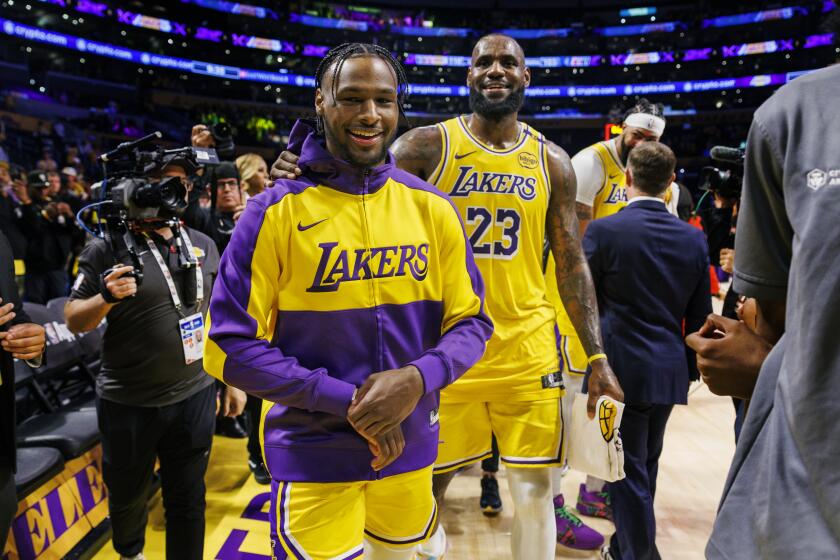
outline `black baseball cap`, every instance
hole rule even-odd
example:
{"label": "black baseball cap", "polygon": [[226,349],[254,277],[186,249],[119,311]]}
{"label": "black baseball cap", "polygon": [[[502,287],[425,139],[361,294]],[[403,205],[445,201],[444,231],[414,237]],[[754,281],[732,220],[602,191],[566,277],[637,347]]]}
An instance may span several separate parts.
{"label": "black baseball cap", "polygon": [[27,183],[30,187],[35,188],[41,188],[49,185],[47,173],[43,171],[36,170],[28,173],[27,179]]}

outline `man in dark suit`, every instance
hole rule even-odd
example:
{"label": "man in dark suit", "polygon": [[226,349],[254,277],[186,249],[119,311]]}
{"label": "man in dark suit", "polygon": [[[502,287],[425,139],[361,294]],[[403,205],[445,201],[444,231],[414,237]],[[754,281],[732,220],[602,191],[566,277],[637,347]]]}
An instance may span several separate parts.
{"label": "man in dark suit", "polygon": [[675,155],[666,145],[651,142],[635,147],[629,157],[627,172],[628,206],[617,214],[589,223],[583,242],[597,291],[605,351],[625,393],[625,409],[620,430],[624,445],[626,478],[609,486],[614,512],[616,534],[602,552],[603,558],[656,560],[660,558],[655,542],[654,498],[659,457],[662,450],[665,427],[674,404],[686,404],[689,380],[697,378],[696,358],[683,342],[683,318],[688,333],[700,327],[711,310],[707,246],[703,233],[667,212],[664,196],[674,178]]}
{"label": "man in dark suit", "polygon": [[5,236],[0,232],[0,551],[5,543],[10,525],[16,510],[17,502],[15,493],[14,474],[16,464],[14,367],[13,358],[39,362],[45,347],[45,331],[42,326],[31,323],[23,310],[15,282],[14,261],[12,250]]}

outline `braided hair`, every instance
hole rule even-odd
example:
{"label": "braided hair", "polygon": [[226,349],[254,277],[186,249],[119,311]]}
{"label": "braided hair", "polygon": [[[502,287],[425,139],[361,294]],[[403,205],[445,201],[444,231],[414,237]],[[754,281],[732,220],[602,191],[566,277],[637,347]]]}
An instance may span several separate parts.
{"label": "braided hair", "polygon": [[645,98],[639,98],[635,105],[626,112],[624,116],[625,121],[630,115],[638,113],[653,115],[665,119],[664,112],[664,105],[661,103],[654,103]]}
{"label": "braided hair", "polygon": [[[408,94],[408,79],[403,65],[386,49],[379,45],[364,43],[343,43],[329,50],[316,68],[315,83],[316,88],[322,87],[324,77],[328,70],[332,68],[331,93],[334,100],[337,93],[338,78],[343,64],[347,59],[360,56],[377,56],[386,62],[392,69],[397,79],[397,104],[400,115],[410,127],[410,122],[405,113],[404,104]],[[316,126],[319,134],[323,134],[323,122],[322,117],[316,115]]]}

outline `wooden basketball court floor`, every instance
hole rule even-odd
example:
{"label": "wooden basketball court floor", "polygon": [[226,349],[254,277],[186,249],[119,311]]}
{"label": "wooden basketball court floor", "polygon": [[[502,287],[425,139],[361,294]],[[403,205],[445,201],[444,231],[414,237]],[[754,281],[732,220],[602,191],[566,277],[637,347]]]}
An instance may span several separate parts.
{"label": "wooden basketball court floor", "polygon": [[[734,412],[730,399],[711,395],[706,385],[693,384],[688,406],[676,406],[669,422],[660,466],[658,487],[655,504],[657,519],[657,542],[663,558],[700,559],[709,535],[728,467],[734,452],[733,420]],[[268,487],[257,485],[248,471],[245,441],[216,437],[207,476],[207,525],[205,558],[223,560],[270,560],[267,514],[268,508]],[[512,506],[503,468],[499,478],[505,509],[497,518],[485,518],[478,509],[480,470],[474,468],[456,477],[449,491],[443,521],[450,540],[447,560],[501,560],[510,558],[509,546],[512,514]],[[148,560],[164,559],[164,520],[159,494],[154,500],[146,535],[147,543],[145,554]],[[567,503],[576,499],[578,486],[585,476],[573,472],[563,481]],[[558,545],[556,558],[598,558],[598,553],[573,551]],[[613,531],[612,524],[606,521],[583,518],[606,536]],[[94,556],[95,560],[113,559],[117,556],[109,544]]]}

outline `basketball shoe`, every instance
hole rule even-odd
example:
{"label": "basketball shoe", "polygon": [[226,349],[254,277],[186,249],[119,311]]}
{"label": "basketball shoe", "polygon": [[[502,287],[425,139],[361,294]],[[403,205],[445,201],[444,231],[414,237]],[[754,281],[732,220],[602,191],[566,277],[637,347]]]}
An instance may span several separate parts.
{"label": "basketball shoe", "polygon": [[613,522],[613,515],[610,498],[608,493],[605,489],[600,492],[588,492],[586,486],[583,482],[580,486],[576,508],[580,514],[593,517],[602,518]]}
{"label": "basketball shoe", "polygon": [[502,503],[499,491],[498,480],[494,477],[485,475],[481,479],[481,486],[480,507],[484,515],[490,517],[498,515],[502,510]]}
{"label": "basketball shoe", "polygon": [[584,524],[573,511],[565,506],[563,495],[554,496],[555,519],[557,534],[557,542],[567,547],[578,550],[595,550],[600,548],[604,543],[604,537],[599,533],[590,527]]}

